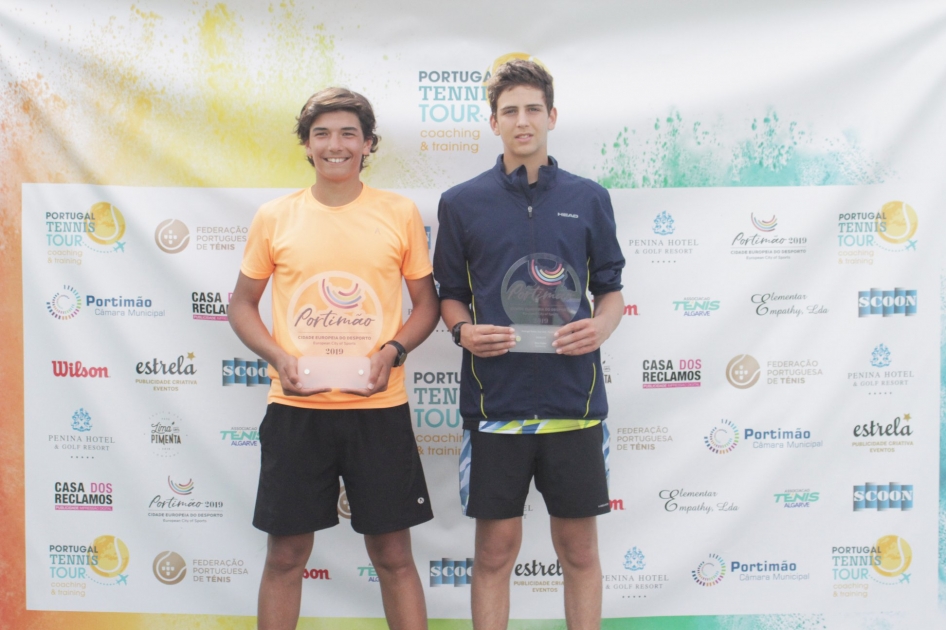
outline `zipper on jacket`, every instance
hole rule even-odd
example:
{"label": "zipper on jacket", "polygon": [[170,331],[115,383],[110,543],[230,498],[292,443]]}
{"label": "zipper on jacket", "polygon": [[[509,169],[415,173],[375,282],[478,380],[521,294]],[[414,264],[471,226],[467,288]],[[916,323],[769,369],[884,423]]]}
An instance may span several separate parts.
{"label": "zipper on jacket", "polygon": [[[471,370],[480,390],[480,410],[484,418],[489,418],[485,412],[484,397],[484,389],[481,381],[476,373],[473,353],[470,353],[471,365]],[[477,322],[475,302],[475,296],[473,293],[473,289],[472,280],[469,268],[469,261],[466,261],[468,280],[471,293],[471,308],[474,326]]]}
{"label": "zipper on jacket", "polygon": [[[533,217],[533,207],[530,203],[527,208],[529,222],[531,245],[531,254],[536,255],[535,234],[535,223],[532,221]],[[533,373],[534,383],[538,382],[538,359],[536,355],[532,353],[531,358]],[[537,413],[538,406],[536,394],[536,387],[533,387],[533,416],[537,421],[540,417]]]}

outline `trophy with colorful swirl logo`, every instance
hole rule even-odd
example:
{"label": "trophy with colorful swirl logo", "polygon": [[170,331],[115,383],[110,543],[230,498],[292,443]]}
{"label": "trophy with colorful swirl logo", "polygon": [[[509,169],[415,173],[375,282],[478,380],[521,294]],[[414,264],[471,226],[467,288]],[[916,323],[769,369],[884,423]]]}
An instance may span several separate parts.
{"label": "trophy with colorful swirl logo", "polygon": [[351,389],[365,389],[370,375],[370,361],[368,356],[379,341],[383,325],[383,315],[377,295],[371,286],[359,277],[345,272],[336,271],[318,274],[306,280],[292,296],[287,311],[288,333],[301,354],[298,360],[299,377],[303,387],[310,389],[328,388]]}
{"label": "trophy with colorful swirl logo", "polygon": [[542,253],[525,256],[515,262],[505,274],[502,284],[502,303],[516,333],[516,345],[509,351],[532,353],[555,353],[553,345],[555,331],[573,320],[580,306],[582,293],[579,277],[573,267],[559,257],[552,254]]}

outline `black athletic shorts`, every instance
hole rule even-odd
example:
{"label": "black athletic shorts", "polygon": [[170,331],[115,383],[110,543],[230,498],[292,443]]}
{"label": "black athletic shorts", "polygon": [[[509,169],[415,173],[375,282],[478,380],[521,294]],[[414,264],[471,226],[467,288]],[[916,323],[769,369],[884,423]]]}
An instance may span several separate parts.
{"label": "black athletic shorts", "polygon": [[503,519],[522,516],[531,481],[534,475],[536,489],[542,494],[550,515],[563,518],[581,518],[610,513],[606,455],[608,448],[603,423],[588,428],[564,432],[540,434],[505,434],[465,430],[460,463],[460,493],[464,514],[472,518]]}
{"label": "black athletic shorts", "polygon": [[261,469],[253,525],[258,529],[277,536],[301,534],[328,528],[338,524],[339,476],[343,478],[351,515],[351,527],[360,534],[381,534],[401,530],[433,519],[428,492],[412,428],[408,405],[376,409],[332,410],[310,409],[270,403],[259,429],[261,448]]}

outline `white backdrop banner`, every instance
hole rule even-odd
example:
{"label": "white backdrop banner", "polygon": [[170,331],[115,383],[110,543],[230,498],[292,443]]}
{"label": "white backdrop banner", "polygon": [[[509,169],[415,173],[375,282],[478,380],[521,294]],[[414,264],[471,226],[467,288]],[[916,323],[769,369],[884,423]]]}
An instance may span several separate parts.
{"label": "white backdrop banner", "polygon": [[[554,75],[559,119],[548,145],[562,167],[609,188],[625,257],[625,317],[601,351],[609,401],[611,514],[599,519],[605,618],[699,617],[700,628],[783,627],[859,628],[875,620],[903,628],[934,627],[946,581],[940,425],[941,231],[946,157],[946,13],[937,2],[712,3],[663,2],[521,5],[491,1],[468,7],[388,4],[137,3],[118,1],[0,7],[0,140],[4,242],[22,242],[23,419],[26,609],[48,611],[253,615],[267,541],[251,525],[269,366],[239,343],[225,319],[250,223],[259,204],[313,182],[313,174],[290,129],[308,95],[328,85],[347,85],[375,103],[382,141],[363,177],[370,184],[414,199],[435,244],[440,192],[491,167],[502,145],[489,128],[484,82],[499,63],[513,57],[538,59]],[[414,551],[432,619],[468,619],[474,524],[459,512],[457,465],[462,430],[458,410],[459,353],[441,324],[404,366],[415,432],[437,517],[414,530]],[[302,614],[312,618],[381,618],[377,578],[360,538],[350,530],[344,493],[339,495],[341,526],[319,533],[305,573]],[[512,618],[520,620],[563,619],[562,579],[541,494],[528,497],[523,545],[512,578]],[[20,289],[3,286],[0,299],[16,303]]]}

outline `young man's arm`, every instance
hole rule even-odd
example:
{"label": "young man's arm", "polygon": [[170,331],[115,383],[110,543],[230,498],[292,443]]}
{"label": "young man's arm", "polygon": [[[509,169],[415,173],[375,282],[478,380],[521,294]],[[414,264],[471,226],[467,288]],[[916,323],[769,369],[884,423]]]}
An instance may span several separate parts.
{"label": "young man's arm", "polygon": [[497,356],[505,353],[515,345],[515,338],[514,329],[509,327],[489,325],[473,325],[472,316],[467,305],[457,300],[444,298],[441,302],[440,312],[445,324],[450,331],[459,322],[468,322],[460,328],[460,338],[461,346],[468,350],[476,356],[483,358]]}
{"label": "young man's arm", "polygon": [[553,343],[557,353],[572,356],[588,353],[598,349],[610,336],[619,324],[623,315],[624,305],[623,295],[619,290],[594,297],[594,316],[590,318],[574,321],[560,328],[555,334],[556,339]]}
{"label": "young man's arm", "polygon": [[278,371],[281,387],[286,395],[305,396],[326,392],[331,389],[304,389],[299,384],[297,365],[297,359],[279,346],[263,323],[259,313],[259,302],[269,279],[254,279],[240,272],[230,303],[228,314],[229,323],[238,337],[247,347],[265,360]]}
{"label": "young man's arm", "polygon": [[[416,280],[404,279],[412,302],[412,311],[408,318],[393,339],[402,345],[408,353],[425,341],[435,327],[439,318],[440,305],[431,273],[427,275]],[[397,356],[397,349],[388,345],[371,357],[371,371],[367,389],[354,390],[342,389],[341,392],[354,394],[367,397],[386,390],[391,370]]]}

